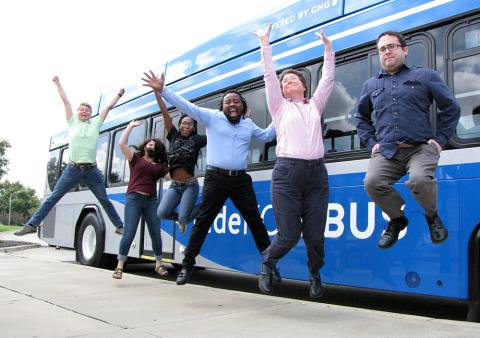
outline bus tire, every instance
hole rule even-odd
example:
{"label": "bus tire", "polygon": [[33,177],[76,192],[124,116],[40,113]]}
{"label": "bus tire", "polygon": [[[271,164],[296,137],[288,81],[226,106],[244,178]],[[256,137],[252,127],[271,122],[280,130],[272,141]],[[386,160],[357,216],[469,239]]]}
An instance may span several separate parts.
{"label": "bus tire", "polygon": [[81,264],[94,267],[100,267],[103,265],[104,239],[104,229],[100,220],[95,212],[90,212],[84,217],[80,226],[77,238],[77,243],[76,247],[78,260]]}

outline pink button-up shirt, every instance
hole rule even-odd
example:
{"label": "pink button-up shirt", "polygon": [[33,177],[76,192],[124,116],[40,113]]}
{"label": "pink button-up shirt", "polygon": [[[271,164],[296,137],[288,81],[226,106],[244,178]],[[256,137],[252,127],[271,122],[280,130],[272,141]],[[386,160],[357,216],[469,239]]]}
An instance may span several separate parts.
{"label": "pink button-up shirt", "polygon": [[321,118],[334,84],[335,62],[335,52],[325,52],[321,79],[318,86],[310,100],[300,101],[295,102],[285,98],[282,93],[281,85],[274,69],[272,59],[272,50],[271,46],[266,47],[262,46],[262,60],[264,68],[264,79],[266,87],[266,95],[268,107],[273,120],[277,135],[277,142],[276,153],[277,157],[295,158],[308,160],[324,158],[323,133],[321,123]]}

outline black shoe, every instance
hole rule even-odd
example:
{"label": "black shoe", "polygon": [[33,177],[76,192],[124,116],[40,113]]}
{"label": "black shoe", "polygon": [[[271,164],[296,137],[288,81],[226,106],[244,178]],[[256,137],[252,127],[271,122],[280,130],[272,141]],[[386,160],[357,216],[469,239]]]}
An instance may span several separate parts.
{"label": "black shoe", "polygon": [[176,282],[177,285],[183,285],[189,282],[192,272],[192,267],[183,266],[177,277]]}
{"label": "black shoe", "polygon": [[323,296],[324,289],[321,283],[321,279],[319,274],[315,275],[311,275],[310,278],[310,285],[309,294],[311,298],[319,298]]}
{"label": "black shoe", "polygon": [[267,294],[273,294],[273,278],[272,269],[266,265],[262,263],[261,269],[259,275],[258,285],[260,290],[264,293]]}
{"label": "black shoe", "polygon": [[29,224],[26,224],[19,230],[15,232],[14,231],[14,235],[19,236],[23,236],[32,233],[36,233],[38,228],[37,226],[33,226]]}
{"label": "black shoe", "polygon": [[279,269],[275,266],[273,270],[272,268],[272,279],[273,283],[274,283],[278,284],[282,282],[282,280],[281,276],[279,272]]}
{"label": "black shoe", "polygon": [[385,249],[393,246],[398,239],[399,233],[404,229],[405,229],[408,224],[408,219],[404,216],[393,219],[388,223],[386,228],[378,243],[378,247]]}
{"label": "black shoe", "polygon": [[433,243],[436,244],[440,243],[444,241],[448,238],[448,231],[445,227],[438,214],[432,218],[426,217],[430,232],[430,236]]}

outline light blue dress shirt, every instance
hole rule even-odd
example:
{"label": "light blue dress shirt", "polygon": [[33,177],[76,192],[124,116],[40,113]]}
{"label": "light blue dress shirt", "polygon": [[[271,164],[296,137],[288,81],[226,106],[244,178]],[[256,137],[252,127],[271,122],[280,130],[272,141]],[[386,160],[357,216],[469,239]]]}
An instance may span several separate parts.
{"label": "light blue dress shirt", "polygon": [[170,103],[197,121],[205,126],[207,138],[207,165],[209,165],[228,170],[239,170],[246,169],[247,165],[247,159],[249,146],[252,138],[264,143],[274,140],[276,136],[274,127],[272,122],[265,130],[260,128],[249,118],[241,119],[239,123],[233,124],[228,120],[222,111],[197,106],[178,95],[167,87],[164,87],[161,95]]}

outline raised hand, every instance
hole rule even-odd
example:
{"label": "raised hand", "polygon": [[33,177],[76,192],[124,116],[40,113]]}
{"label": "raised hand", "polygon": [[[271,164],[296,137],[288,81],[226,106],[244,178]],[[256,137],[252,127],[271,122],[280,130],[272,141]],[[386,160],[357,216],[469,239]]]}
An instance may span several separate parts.
{"label": "raised hand", "polygon": [[262,46],[266,46],[269,45],[269,41],[272,28],[272,24],[267,25],[267,26],[257,29],[254,33],[260,40]]}
{"label": "raised hand", "polygon": [[321,32],[316,32],[315,35],[320,39],[321,39],[324,44],[326,53],[327,52],[332,52],[332,44],[329,38],[324,34],[323,30],[319,31]]}
{"label": "raised hand", "polygon": [[142,121],[134,120],[133,120],[129,123],[128,127],[133,128],[139,126],[143,123]]}
{"label": "raised hand", "polygon": [[121,97],[124,95],[125,91],[125,90],[126,89],[122,88],[118,91],[118,95]]}
{"label": "raised hand", "polygon": [[59,78],[58,76],[54,76],[52,80],[55,85],[59,85],[60,83]]}
{"label": "raised hand", "polygon": [[162,92],[164,86],[165,78],[163,72],[159,77],[150,70],[149,73],[145,72],[144,71],[144,75],[147,77],[141,79],[146,82],[143,86],[147,86],[158,92]]}

